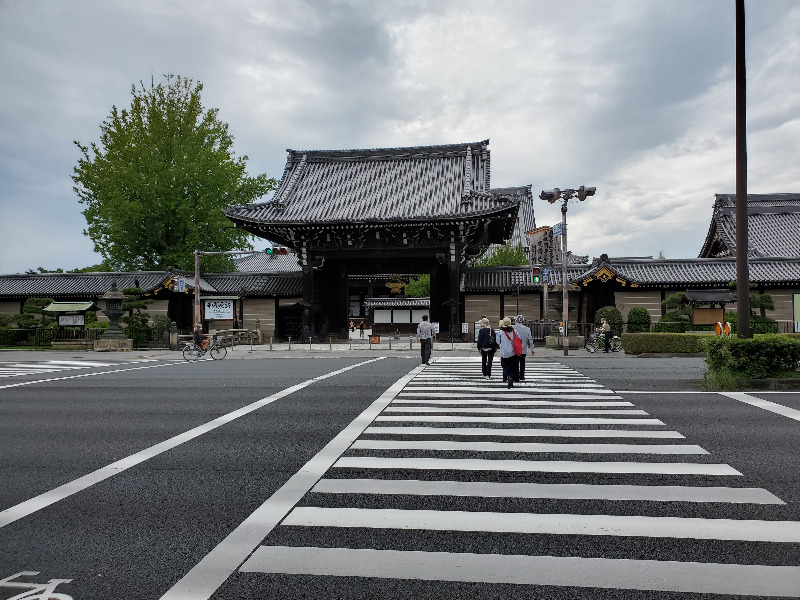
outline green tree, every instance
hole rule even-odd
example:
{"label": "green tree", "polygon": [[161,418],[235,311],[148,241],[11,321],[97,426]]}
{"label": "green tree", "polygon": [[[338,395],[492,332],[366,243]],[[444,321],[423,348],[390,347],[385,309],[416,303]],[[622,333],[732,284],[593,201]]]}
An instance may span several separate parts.
{"label": "green tree", "polygon": [[430,296],[430,274],[423,274],[415,278],[410,280],[404,288],[404,294],[408,297],[426,297]]}
{"label": "green tree", "polygon": [[[193,250],[227,251],[251,248],[246,231],[232,228],[222,211],[226,206],[251,203],[276,186],[275,180],[263,174],[251,177],[245,173],[247,157],[235,158],[232,148],[233,140],[227,125],[219,120],[217,109],[204,109],[201,102],[202,84],[179,76],[166,75],[166,82],[148,88],[142,83],[131,87],[132,101],[130,108],[119,110],[115,105],[100,127],[100,142],[86,145],[74,141],[82,154],[72,176],[75,191],[86,208],[83,212],[88,224],[84,234],[91,238],[104,263],[116,270],[161,270],[170,266],[193,271]],[[233,267],[229,256],[209,256],[202,259],[203,270],[224,271]]]}
{"label": "green tree", "polygon": [[509,243],[501,246],[494,246],[491,256],[483,256],[473,261],[472,266],[477,267],[502,266],[511,266],[528,265],[528,260],[527,255],[521,246]]}
{"label": "green tree", "polygon": [[22,314],[15,316],[15,322],[21,328],[50,328],[56,326],[56,313],[43,310],[54,301],[50,298],[28,298],[22,308]]}

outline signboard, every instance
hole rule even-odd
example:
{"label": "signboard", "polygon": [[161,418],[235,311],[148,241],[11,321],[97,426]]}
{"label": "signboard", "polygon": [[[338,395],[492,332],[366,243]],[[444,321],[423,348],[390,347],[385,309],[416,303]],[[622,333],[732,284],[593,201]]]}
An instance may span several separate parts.
{"label": "signboard", "polygon": [[58,326],[85,326],[85,318],[83,314],[74,315],[65,315],[58,315]]}
{"label": "signboard", "polygon": [[380,344],[382,338],[378,335],[370,335],[369,338],[369,343],[372,344]]}
{"label": "signboard", "polygon": [[461,324],[461,332],[464,334],[468,334],[469,331],[468,326],[468,322],[467,324],[466,322]]}
{"label": "signboard", "polygon": [[562,232],[562,223],[558,223],[553,226],[553,235],[556,236],[560,236]]}
{"label": "signboard", "polygon": [[433,325],[435,334],[439,334],[440,331],[438,322],[432,322],[431,325]]}
{"label": "signboard", "polygon": [[181,277],[178,281],[178,291],[181,292],[185,292],[186,288],[186,282],[185,278]]}
{"label": "signboard", "polygon": [[205,300],[205,319],[226,319],[231,320],[234,318],[233,311],[233,300]]}
{"label": "signboard", "polygon": [[481,328],[481,324],[480,321],[475,321],[474,324],[474,341],[478,342],[477,341],[478,337],[480,328]]}

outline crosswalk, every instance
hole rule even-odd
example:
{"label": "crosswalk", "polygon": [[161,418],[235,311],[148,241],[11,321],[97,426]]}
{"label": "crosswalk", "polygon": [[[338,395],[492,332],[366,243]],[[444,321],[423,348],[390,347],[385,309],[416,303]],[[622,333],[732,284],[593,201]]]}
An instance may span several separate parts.
{"label": "crosswalk", "polygon": [[99,367],[108,367],[117,366],[121,364],[126,364],[142,362],[151,362],[156,359],[139,359],[131,361],[110,362],[106,361],[101,362],[97,361],[76,361],[58,360],[42,361],[20,362],[0,362],[0,378],[6,378],[27,375],[36,375],[56,372],[71,371]]}
{"label": "crosswalk", "polygon": [[509,389],[496,378],[486,382],[480,375],[479,359],[441,358],[419,372],[379,414],[242,565],[239,573],[346,577],[629,590],[733,596],[800,597],[800,568],[796,559],[800,542],[800,522],[785,518],[783,501],[766,489],[746,486],[744,475],[627,400],[560,363],[528,360],[525,385]]}

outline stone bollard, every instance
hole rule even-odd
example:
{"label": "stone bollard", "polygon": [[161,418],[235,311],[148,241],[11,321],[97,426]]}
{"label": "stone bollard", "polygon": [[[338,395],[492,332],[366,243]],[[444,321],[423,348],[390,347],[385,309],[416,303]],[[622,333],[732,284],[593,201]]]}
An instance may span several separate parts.
{"label": "stone bollard", "polygon": [[178,343],[178,332],[177,325],[173,320],[170,325],[169,336],[169,344],[170,350],[175,351],[179,350]]}

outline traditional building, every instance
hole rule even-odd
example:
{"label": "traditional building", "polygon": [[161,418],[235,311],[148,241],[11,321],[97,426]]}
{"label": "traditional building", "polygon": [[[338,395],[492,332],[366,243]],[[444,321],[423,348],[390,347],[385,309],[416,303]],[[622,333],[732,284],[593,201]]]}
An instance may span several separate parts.
{"label": "traditional building", "polygon": [[286,166],[278,190],[268,202],[243,206],[230,206],[224,211],[237,227],[292,249],[297,254],[302,271],[304,328],[315,335],[347,335],[351,277],[398,273],[431,275],[430,319],[439,322],[443,331],[460,337],[464,314],[461,286],[466,261],[481,255],[492,244],[501,244],[534,226],[530,186],[492,190],[490,183],[490,155],[487,139],[479,142],[438,146],[328,151],[289,151]]}

